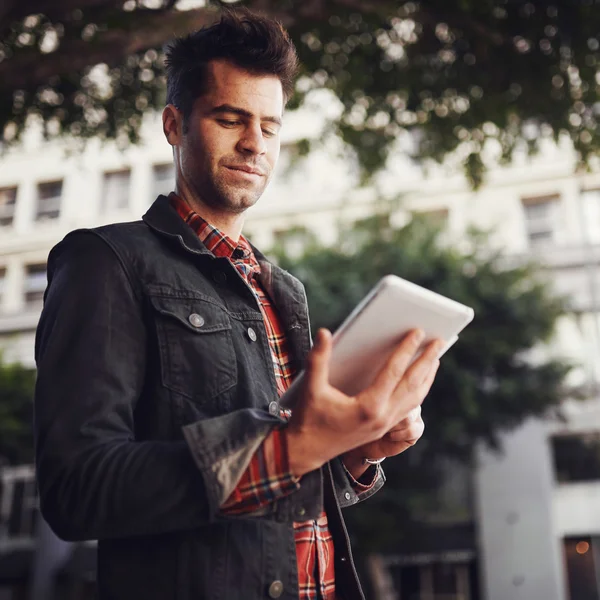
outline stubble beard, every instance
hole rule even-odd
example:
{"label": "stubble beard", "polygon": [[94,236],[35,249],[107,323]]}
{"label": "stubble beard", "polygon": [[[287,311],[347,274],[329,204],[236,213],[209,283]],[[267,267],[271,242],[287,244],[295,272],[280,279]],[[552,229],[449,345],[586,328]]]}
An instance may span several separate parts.
{"label": "stubble beard", "polygon": [[241,213],[255,205],[262,195],[266,186],[266,182],[260,186],[237,186],[228,183],[221,178],[217,177],[213,183],[216,194],[219,198],[222,207],[232,212]]}
{"label": "stubble beard", "polygon": [[256,204],[264,192],[269,181],[270,177],[266,176],[263,184],[259,186],[243,185],[235,185],[226,181],[224,177],[212,171],[204,171],[210,175],[203,177],[198,177],[194,183],[195,191],[205,204],[214,209],[236,214],[240,214]]}

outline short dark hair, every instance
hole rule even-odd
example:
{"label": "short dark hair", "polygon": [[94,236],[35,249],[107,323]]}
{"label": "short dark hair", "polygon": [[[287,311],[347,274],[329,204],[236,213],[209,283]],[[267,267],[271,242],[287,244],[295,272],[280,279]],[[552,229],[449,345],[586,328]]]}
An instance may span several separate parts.
{"label": "short dark hair", "polygon": [[279,22],[254,14],[247,10],[226,10],[218,22],[169,43],[166,48],[167,104],[172,104],[182,111],[185,123],[189,117],[195,100],[205,92],[209,84],[207,70],[208,64],[213,60],[224,59],[253,74],[277,76],[281,80],[285,101],[289,100],[294,90],[294,81],[298,68],[298,59],[294,45],[287,33]]}

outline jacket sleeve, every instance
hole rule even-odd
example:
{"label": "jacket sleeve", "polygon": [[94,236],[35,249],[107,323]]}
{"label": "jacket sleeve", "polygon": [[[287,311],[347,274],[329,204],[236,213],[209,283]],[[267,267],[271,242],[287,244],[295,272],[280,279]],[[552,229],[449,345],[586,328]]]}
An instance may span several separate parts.
{"label": "jacket sleeve", "polygon": [[[51,253],[48,264],[49,284],[36,337],[37,378],[34,422],[37,473],[42,515],[61,538],[69,540],[97,539],[159,533],[196,528],[222,517],[218,510],[235,488],[259,445],[281,421],[264,411],[245,409],[185,426],[183,441],[137,441],[134,429],[134,411],[143,402],[148,334],[141,301],[129,270],[109,244],[92,231],[70,233]],[[311,513],[320,513],[322,483],[317,472],[307,479],[299,491],[279,501],[269,517],[282,521],[292,520],[300,504]]]}
{"label": "jacket sleeve", "polygon": [[299,488],[301,479],[294,476],[291,472],[289,466],[286,431],[280,428],[276,428],[266,437],[260,447],[255,453],[233,492],[221,507],[221,513],[227,515],[245,515],[260,514],[270,507],[276,500],[289,494]]}
{"label": "jacket sleeve", "polygon": [[[343,508],[356,504],[369,498],[382,488],[385,483],[385,474],[380,464],[375,467],[375,472],[370,475],[373,478],[365,484],[360,481],[356,481],[345,467],[341,458],[338,457],[331,461],[331,468],[333,479],[333,489],[340,505]],[[369,476],[366,471],[365,476]]]}

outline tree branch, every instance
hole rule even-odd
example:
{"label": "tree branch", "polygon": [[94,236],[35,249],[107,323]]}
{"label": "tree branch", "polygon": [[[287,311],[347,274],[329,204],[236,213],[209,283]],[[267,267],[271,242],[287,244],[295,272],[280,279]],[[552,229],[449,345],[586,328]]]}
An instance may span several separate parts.
{"label": "tree branch", "polygon": [[[44,55],[32,48],[0,63],[0,80],[6,89],[35,89],[46,82],[52,77],[82,72],[85,68],[101,63],[113,66],[124,61],[126,57],[147,49],[159,47],[169,39],[196,29],[213,21],[215,17],[215,11],[207,8],[185,11],[175,11],[151,10],[122,13],[127,20],[121,23],[119,28],[99,32],[93,40],[87,41],[79,39],[65,40],[55,52]],[[129,23],[135,24],[135,27],[128,28]]]}
{"label": "tree branch", "polygon": [[452,28],[470,32],[483,39],[497,46],[501,46],[507,43],[512,43],[510,38],[506,38],[505,36],[463,12],[448,13],[438,9],[433,13],[422,7],[422,4],[420,8],[412,17],[416,21],[423,24],[427,24],[434,27],[440,23],[445,23]]}
{"label": "tree branch", "polygon": [[293,25],[299,18],[320,23],[338,12],[340,8],[365,14],[377,14],[390,18],[398,7],[398,3],[391,0],[305,0],[294,9],[282,10],[276,6],[282,4],[267,0],[250,0],[244,4],[251,10],[260,12],[278,20],[286,27]]}
{"label": "tree branch", "polygon": [[[101,63],[113,66],[120,64],[129,55],[138,53],[146,49],[159,47],[166,41],[177,35],[182,35],[214,21],[219,10],[213,6],[185,11],[180,11],[168,8],[158,10],[142,9],[127,13],[117,8],[117,25],[105,31],[100,30],[90,42],[78,38],[64,39],[56,51],[45,55],[33,48],[18,50],[13,57],[0,62],[0,80],[2,88],[35,90],[53,77],[82,72],[85,68]],[[299,14],[290,9],[280,9],[271,0],[250,0],[246,5],[250,10],[259,11],[278,19],[286,26],[291,26],[298,20],[320,22],[341,8],[383,15],[387,18],[391,17],[397,4],[388,0],[311,0],[303,3]],[[502,35],[464,14],[451,15],[432,13],[422,7],[412,18],[433,26],[440,22],[447,22],[450,26],[464,29],[496,45],[507,43]],[[75,4],[106,14],[103,9],[114,5],[116,0],[62,0],[59,4],[62,14]],[[52,12],[52,0],[33,0],[29,3],[19,2],[27,5],[26,13],[31,13],[31,8],[42,10],[47,14]],[[18,0],[8,0],[13,15],[25,10],[17,5]],[[175,0],[165,0],[168,7]]]}
{"label": "tree branch", "polygon": [[83,10],[93,7],[98,7],[113,8],[122,5],[122,0],[60,0],[60,3],[55,0],[29,0],[25,2],[21,0],[4,0],[0,5],[0,21],[2,28],[29,15],[36,14],[42,14],[51,19],[60,19],[65,17],[77,9]]}

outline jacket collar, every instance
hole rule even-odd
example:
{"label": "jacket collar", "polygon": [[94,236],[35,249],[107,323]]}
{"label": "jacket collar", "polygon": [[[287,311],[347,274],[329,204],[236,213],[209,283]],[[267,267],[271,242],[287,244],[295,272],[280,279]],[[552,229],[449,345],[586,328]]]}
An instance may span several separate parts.
{"label": "jacket collar", "polygon": [[142,218],[145,223],[157,233],[178,242],[186,251],[196,254],[214,256],[199,239],[197,235],[189,225],[184,222],[170,203],[166,196],[160,194]]}
{"label": "jacket collar", "polygon": [[[179,243],[186,251],[198,255],[204,255],[214,258],[214,254],[202,243],[194,230],[186,224],[173,207],[166,196],[160,195],[142,217],[144,222],[157,233]],[[295,309],[306,313],[305,307],[302,311],[306,301],[303,286],[291,275],[276,265],[272,264],[258,249],[250,244],[261,267],[261,281],[276,304],[289,303],[293,304]]]}

